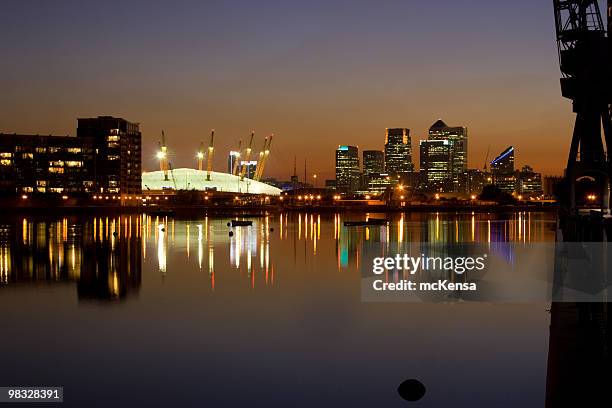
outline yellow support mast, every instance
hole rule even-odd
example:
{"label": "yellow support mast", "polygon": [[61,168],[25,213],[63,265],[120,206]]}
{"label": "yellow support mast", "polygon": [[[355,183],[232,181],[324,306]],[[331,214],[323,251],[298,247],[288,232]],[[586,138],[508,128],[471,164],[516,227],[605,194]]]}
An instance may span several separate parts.
{"label": "yellow support mast", "polygon": [[260,158],[257,165],[254,180],[259,181],[263,174],[267,160],[269,156],[270,152],[270,148],[273,136],[273,134],[266,138],[264,144],[264,148],[262,152],[260,152]]}
{"label": "yellow support mast", "polygon": [[209,143],[207,158],[207,173],[206,180],[209,181],[211,180],[212,165],[214,152],[214,128],[211,132],[210,145]]}
{"label": "yellow support mast", "polygon": [[167,181],[169,180],[168,175],[168,156],[166,143],[165,138],[165,134],[163,130],[162,132],[161,142],[158,142],[159,149],[157,153],[157,157],[160,162],[160,171],[162,171],[164,175],[164,180]]}
{"label": "yellow support mast", "polygon": [[248,147],[246,150],[245,154],[244,163],[241,167],[240,176],[241,180],[243,180],[246,174],[246,173],[252,150],[252,144],[254,137],[254,131],[252,131],[251,134]]}
{"label": "yellow support mast", "polygon": [[204,142],[202,141],[198,150],[197,155],[196,154],[197,160],[198,170],[201,171],[203,170],[203,162],[205,157],[204,148]]}
{"label": "yellow support mast", "polygon": [[238,171],[241,155],[241,147],[242,141],[240,138],[238,146],[237,154],[234,158],[234,161],[232,169],[232,175],[238,175]]}

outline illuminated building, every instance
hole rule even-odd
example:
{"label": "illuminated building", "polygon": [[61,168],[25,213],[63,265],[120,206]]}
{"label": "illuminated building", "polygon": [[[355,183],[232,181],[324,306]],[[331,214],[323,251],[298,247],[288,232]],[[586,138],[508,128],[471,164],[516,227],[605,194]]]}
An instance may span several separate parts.
{"label": "illuminated building", "polygon": [[420,140],[420,173],[424,191],[449,192],[453,191],[451,175],[451,143],[447,140]]}
{"label": "illuminated building", "polygon": [[453,185],[453,191],[457,192],[461,192],[465,191],[465,173],[467,172],[468,158],[468,132],[466,127],[450,127],[441,120],[437,120],[429,129],[429,140],[448,140],[450,144],[450,175]]}
{"label": "illuminated building", "polygon": [[396,185],[398,180],[397,177],[392,177],[385,173],[377,173],[379,174],[374,174],[369,177],[368,182],[367,189],[369,193],[383,193],[391,186]]}
{"label": "illuminated building", "polygon": [[241,161],[241,167],[246,167],[246,170],[245,177],[249,179],[253,179],[254,177],[257,166],[257,161],[255,160],[252,160],[248,161]]}
{"label": "illuminated building", "polygon": [[525,165],[519,173],[519,193],[524,196],[535,196],[543,194],[542,177],[540,173],[534,172],[533,168],[529,166]]}
{"label": "illuminated building", "polygon": [[142,189],[148,191],[182,190],[211,191],[273,195],[280,195],[281,191],[279,188],[269,185],[265,183],[245,178],[241,180],[240,176],[212,171],[210,180],[207,180],[207,172],[189,168],[179,168],[173,170],[171,179],[166,181],[163,171],[146,172],[142,174]]}
{"label": "illuminated building", "polygon": [[354,146],[339,146],[336,151],[336,187],[338,191],[345,192],[353,192],[358,189],[360,180],[360,172],[359,163],[358,148]]}
{"label": "illuminated building", "polygon": [[69,136],[50,136],[11,134],[0,134],[0,192],[7,194],[72,194],[92,191],[94,180],[94,175],[88,165],[88,160],[93,153],[93,141],[89,139],[79,139]]}
{"label": "illuminated building", "polygon": [[101,193],[114,193],[122,196],[141,193],[141,134],[138,124],[129,122],[121,118],[116,118],[109,116],[100,116],[96,118],[78,118],[77,138],[92,140],[94,151],[92,156],[86,159],[87,166],[94,176],[94,191]]}
{"label": "illuminated building", "polygon": [[364,150],[363,153],[363,174],[366,179],[370,178],[370,176],[377,174],[385,173],[385,159],[383,151],[373,150]]}
{"label": "illuminated building", "polygon": [[405,175],[414,171],[414,167],[412,159],[412,152],[410,130],[405,128],[386,129],[385,148],[385,172],[391,175]]}
{"label": "illuminated building", "polygon": [[230,151],[228,157],[228,162],[227,173],[232,174],[236,160],[239,160],[240,156],[240,152],[236,151]]}
{"label": "illuminated building", "polygon": [[493,179],[493,184],[497,186],[501,190],[508,193],[515,193],[517,186],[517,179],[514,166],[514,148],[511,146],[506,149],[490,163],[490,166]]}

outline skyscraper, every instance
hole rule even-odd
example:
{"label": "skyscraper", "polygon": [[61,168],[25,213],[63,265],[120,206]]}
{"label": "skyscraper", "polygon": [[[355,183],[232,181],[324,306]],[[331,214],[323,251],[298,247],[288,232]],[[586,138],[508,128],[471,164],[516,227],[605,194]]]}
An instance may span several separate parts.
{"label": "skyscraper", "polygon": [[234,166],[237,165],[236,162],[240,157],[240,152],[236,151],[230,151],[228,157],[228,168],[227,172],[230,174],[234,173],[233,172]]}
{"label": "skyscraper", "polygon": [[448,140],[450,143],[450,178],[452,179],[453,191],[458,192],[466,191],[463,183],[468,164],[468,132],[466,127],[450,127],[443,120],[438,120],[429,128],[429,140]]}
{"label": "skyscraper", "polygon": [[354,192],[359,186],[360,172],[359,165],[358,148],[354,146],[339,146],[336,151],[336,186],[339,191],[346,192]]}
{"label": "skyscraper", "polygon": [[400,175],[406,175],[414,171],[414,167],[412,159],[412,152],[410,130],[405,128],[386,129],[385,148],[385,172],[393,176]]}
{"label": "skyscraper", "polygon": [[93,157],[86,158],[86,164],[90,169],[89,173],[94,175],[95,185],[93,190],[102,193],[115,193],[121,195],[122,202],[131,194],[140,194],[142,190],[141,181],[141,133],[139,129],[139,124],[129,122],[124,119],[107,116],[100,116],[96,118],[78,118],[77,138],[93,138]]}
{"label": "skyscraper", "polygon": [[531,166],[524,165],[519,173],[519,193],[525,196],[535,196],[543,194],[542,181],[542,177],[540,173],[536,173]]}
{"label": "skyscraper", "polygon": [[501,153],[490,163],[491,171],[493,178],[493,183],[501,190],[508,193],[513,193],[516,189],[516,184],[517,180],[515,172],[514,161],[514,150],[513,146],[510,146]]}
{"label": "skyscraper", "polygon": [[364,150],[363,153],[363,173],[366,178],[368,178],[372,175],[377,174],[384,173],[385,167],[384,152],[376,150]]}
{"label": "skyscraper", "polygon": [[421,180],[424,185],[424,189],[428,191],[447,192],[452,191],[451,167],[451,143],[447,140],[420,140],[420,168]]}

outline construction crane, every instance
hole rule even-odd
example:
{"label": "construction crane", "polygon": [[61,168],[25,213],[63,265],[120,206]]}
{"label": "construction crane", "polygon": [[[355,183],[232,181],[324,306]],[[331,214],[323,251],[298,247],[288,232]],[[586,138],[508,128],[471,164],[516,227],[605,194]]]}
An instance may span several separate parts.
{"label": "construction crane", "polygon": [[164,131],[162,130],[161,138],[161,142],[158,142],[159,149],[157,153],[157,157],[160,162],[160,171],[162,171],[164,175],[164,181],[168,181],[168,157]]}
{"label": "construction crane", "polygon": [[252,144],[254,137],[255,132],[253,131],[252,130],[248,146],[245,152],[245,157],[243,161],[243,163],[241,167],[240,176],[241,180],[243,180],[246,174],[252,150]]}
{"label": "construction crane", "polygon": [[264,143],[264,148],[262,152],[260,152],[260,156],[259,160],[257,164],[255,173],[254,180],[259,181],[263,174],[267,160],[269,156],[270,152],[270,148],[273,136],[273,134],[268,137],[270,138],[265,138]]}
{"label": "construction crane", "polygon": [[231,173],[233,175],[237,175],[239,163],[240,163],[241,149],[242,140],[240,139],[238,144],[238,148],[237,153],[234,157],[233,168],[232,166]]}
{"label": "construction crane", "polygon": [[486,154],[484,163],[483,167],[483,171],[486,172],[488,167],[488,160],[490,152],[490,144],[487,149],[487,153]]}
{"label": "construction crane", "polygon": [[[606,32],[597,0],[553,0],[555,12],[556,34],[559,56],[560,68],[562,73],[561,84],[562,95],[572,101],[576,120],[567,164],[566,177],[569,193],[565,204],[571,212],[580,204],[585,203],[585,198],[579,195],[584,192],[577,191],[578,184],[585,179],[595,180],[599,194],[598,207],[609,208],[609,183],[612,173],[609,159],[606,155],[601,131],[603,127],[606,147],[612,147],[612,41]],[[608,0],[608,30],[612,29],[612,0]]]}
{"label": "construction crane", "polygon": [[209,181],[211,180],[212,165],[213,161],[214,147],[214,128],[211,132],[210,145],[209,143],[207,158],[207,173],[206,180]]}
{"label": "construction crane", "polygon": [[202,141],[199,148],[196,156],[197,158],[198,170],[201,171],[203,170],[203,163],[205,155],[204,150],[204,142]]}

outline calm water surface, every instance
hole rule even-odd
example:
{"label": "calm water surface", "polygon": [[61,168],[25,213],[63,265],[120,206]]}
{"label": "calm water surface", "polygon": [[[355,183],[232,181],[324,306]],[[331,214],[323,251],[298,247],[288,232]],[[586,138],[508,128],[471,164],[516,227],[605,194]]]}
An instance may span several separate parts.
{"label": "calm water surface", "polygon": [[387,247],[405,241],[459,242],[554,241],[554,214],[537,213],[485,214],[395,214],[389,227],[343,227],[343,221],[361,216],[292,213],[252,219],[252,227],[228,228],[228,218],[177,219],[143,216],[40,219],[23,217],[0,220],[0,310],[2,314],[0,385],[64,385],[65,406],[354,406],[411,406],[397,395],[397,384],[408,378],[417,378],[427,386],[427,395],[415,407],[455,406],[536,407],[544,406],[549,317],[546,304],[497,304],[458,302],[443,304],[392,304],[362,303],[360,291],[360,249],[367,240]]}

